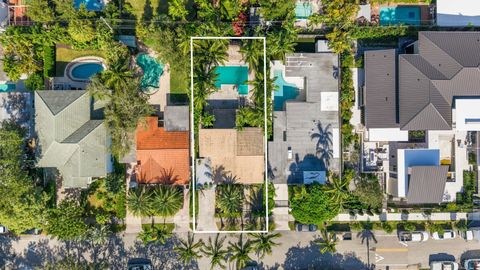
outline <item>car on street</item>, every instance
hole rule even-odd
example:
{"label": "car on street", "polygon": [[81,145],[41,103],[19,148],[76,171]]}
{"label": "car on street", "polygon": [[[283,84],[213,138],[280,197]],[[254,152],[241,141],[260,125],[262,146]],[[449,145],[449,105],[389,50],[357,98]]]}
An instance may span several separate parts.
{"label": "car on street", "polygon": [[127,264],[128,270],[152,270],[154,269],[152,264],[151,261],[151,260],[144,258],[131,258],[133,259],[129,259]]}
{"label": "car on street", "polygon": [[451,230],[446,230],[443,232],[435,232],[432,234],[432,238],[435,240],[442,240],[455,239],[457,235],[455,231]]}
{"label": "car on street", "polygon": [[435,261],[430,263],[430,270],[458,270],[459,268],[459,264],[455,262],[447,261]]}
{"label": "car on street", "polygon": [[424,242],[428,240],[429,238],[429,236],[427,232],[421,231],[415,231],[411,232],[405,231],[403,231],[399,233],[399,237],[400,241],[405,242]]}
{"label": "car on street", "polygon": [[464,269],[467,270],[480,270],[480,259],[468,259],[464,261]]}
{"label": "car on street", "polygon": [[6,227],[2,225],[0,225],[0,234],[7,234],[8,232],[8,231],[7,227]]}
{"label": "car on street", "polygon": [[308,224],[310,225],[298,223],[296,225],[296,231],[299,232],[309,232],[307,231],[313,232],[317,231],[317,225],[313,224]]}

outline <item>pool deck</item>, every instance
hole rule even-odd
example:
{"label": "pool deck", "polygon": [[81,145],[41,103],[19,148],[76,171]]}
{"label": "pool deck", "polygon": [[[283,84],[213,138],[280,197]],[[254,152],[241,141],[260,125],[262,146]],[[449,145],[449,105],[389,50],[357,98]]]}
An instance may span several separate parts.
{"label": "pool deck", "polygon": [[164,67],[162,75],[160,76],[159,83],[160,85],[158,90],[149,96],[149,103],[155,105],[159,105],[161,110],[162,111],[163,111],[167,104],[167,97],[169,92],[170,94],[170,67],[168,63]]}

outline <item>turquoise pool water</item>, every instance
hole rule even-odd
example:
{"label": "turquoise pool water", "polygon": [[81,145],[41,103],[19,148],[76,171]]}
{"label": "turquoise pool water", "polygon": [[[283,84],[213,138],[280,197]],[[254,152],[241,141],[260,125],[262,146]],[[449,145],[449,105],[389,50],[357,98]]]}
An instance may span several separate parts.
{"label": "turquoise pool water", "polygon": [[16,89],[16,85],[14,84],[10,84],[6,83],[8,84],[0,84],[0,92],[7,92],[12,91]]}
{"label": "turquoise pool water", "polygon": [[309,17],[312,13],[312,6],[310,2],[308,2],[300,1],[296,3],[295,10],[295,17],[298,19],[305,19]]}
{"label": "turquoise pool water", "polygon": [[395,7],[380,7],[380,25],[394,25],[398,24],[413,25],[420,25],[421,18],[420,15],[420,8],[413,6],[399,6]]}
{"label": "turquoise pool water", "polygon": [[103,0],[74,0],[74,6],[77,10],[79,8],[81,4],[85,4],[87,10],[92,11],[98,11],[103,10],[103,9],[105,6],[105,4]]}
{"label": "turquoise pool water", "polygon": [[248,85],[245,84],[248,80],[248,67],[244,66],[220,66],[215,68],[215,73],[218,74],[217,78],[215,82],[215,87],[220,88],[222,84],[237,85],[238,89],[238,93],[241,95],[248,95]]}
{"label": "turquoise pool water", "polygon": [[298,96],[299,92],[297,87],[293,84],[289,83],[285,81],[281,70],[275,70],[274,73],[275,79],[274,83],[276,87],[276,89],[274,92],[274,110],[277,111],[283,111],[284,109],[284,105],[285,101],[290,99],[294,99]]}
{"label": "turquoise pool water", "polygon": [[145,89],[150,87],[154,88],[158,88],[160,84],[159,81],[161,76],[163,72],[164,65],[154,58],[146,54],[139,54],[137,57],[136,62],[140,67],[143,71],[144,74],[141,81],[141,87]]}
{"label": "turquoise pool water", "polygon": [[75,65],[71,72],[73,79],[77,79],[86,80],[90,79],[92,76],[104,70],[103,66],[99,63],[80,63],[82,64]]}

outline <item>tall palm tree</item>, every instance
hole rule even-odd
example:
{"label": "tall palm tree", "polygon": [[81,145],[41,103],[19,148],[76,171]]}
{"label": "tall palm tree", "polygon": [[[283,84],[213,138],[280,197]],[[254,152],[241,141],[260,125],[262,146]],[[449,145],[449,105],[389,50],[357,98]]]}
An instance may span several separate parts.
{"label": "tall palm tree", "polygon": [[189,265],[192,261],[196,260],[202,257],[199,253],[200,250],[203,245],[203,241],[201,240],[197,242],[195,242],[194,235],[189,232],[186,240],[182,239],[179,239],[179,243],[174,249],[179,255],[184,265],[185,266]]}
{"label": "tall palm tree", "polygon": [[174,186],[161,186],[155,190],[153,199],[153,203],[154,213],[164,218],[164,225],[166,220],[166,217],[170,217],[176,214],[183,206],[183,194]]}
{"label": "tall palm tree", "polygon": [[187,1],[183,0],[173,0],[169,2],[168,9],[168,15],[174,19],[178,19],[182,21],[185,21],[188,14],[188,10],[186,9]]}
{"label": "tall palm tree", "polygon": [[373,231],[373,225],[371,222],[367,221],[365,222],[361,222],[360,224],[362,228],[362,229],[357,235],[357,237],[361,238],[361,244],[362,244],[366,243],[367,253],[367,257],[368,267],[370,267],[370,241],[374,241],[374,243],[377,243],[377,241]]}
{"label": "tall palm tree", "polygon": [[217,234],[214,240],[213,241],[211,237],[209,237],[208,242],[205,246],[201,248],[202,252],[208,257],[210,257],[210,269],[212,269],[217,266],[221,268],[225,268],[225,264],[224,263],[226,259],[227,253],[228,255],[228,250],[223,248],[223,247],[226,237],[221,237],[220,239],[220,234]]}
{"label": "tall palm tree", "polygon": [[143,228],[142,232],[138,235],[138,237],[144,244],[153,243],[158,243],[162,245],[164,245],[168,239],[172,236],[172,233],[167,230],[164,226],[155,226],[152,222],[151,226],[147,226]]}
{"label": "tall palm tree", "polygon": [[[253,71],[257,71],[261,62],[263,63],[263,40],[249,39],[247,40],[242,41],[240,49],[244,61],[249,64],[249,66]],[[262,69],[263,71],[263,66]]]}
{"label": "tall palm tree", "polygon": [[329,182],[325,187],[325,192],[330,195],[331,200],[340,207],[342,207],[344,201],[348,198],[349,194],[349,190],[350,180],[349,178],[343,177],[341,178],[335,175],[331,177],[330,176]]}
{"label": "tall palm tree", "polygon": [[232,220],[238,217],[239,214],[242,219],[242,210],[244,199],[243,186],[235,184],[224,184],[217,187],[218,192],[217,201],[218,206],[221,212],[221,217],[226,217]]}
{"label": "tall palm tree", "polygon": [[105,70],[100,73],[99,76],[101,80],[105,85],[108,88],[112,90],[117,91],[124,89],[127,85],[128,81],[134,78],[134,74],[129,68],[129,59],[128,58],[124,59],[120,59],[117,61],[109,63],[108,69]]}
{"label": "tall palm tree", "polygon": [[247,241],[243,241],[243,234],[240,234],[238,241],[239,242],[229,242],[229,251],[230,251],[232,255],[229,259],[231,262],[235,262],[236,268],[237,269],[241,269],[246,266],[248,262],[252,261],[252,259],[249,254],[250,254],[253,249],[253,246],[251,240],[247,239]]}
{"label": "tall palm tree", "polygon": [[327,253],[335,253],[336,249],[337,239],[335,239],[335,235],[333,232],[329,232],[325,229],[321,229],[321,238],[319,239],[314,240],[314,243],[320,246],[320,251],[322,254]]}
{"label": "tall palm tree", "polygon": [[134,190],[129,190],[127,201],[128,210],[134,215],[139,217],[144,216],[151,216],[153,212],[153,202],[151,194],[143,187],[139,187]]}
{"label": "tall palm tree", "polygon": [[257,256],[257,261],[264,258],[266,254],[270,255],[272,252],[273,247],[279,246],[280,244],[276,242],[274,242],[274,239],[282,237],[280,233],[269,233],[271,234],[263,233],[255,233],[250,235],[255,239],[253,241],[252,239],[253,249]]}

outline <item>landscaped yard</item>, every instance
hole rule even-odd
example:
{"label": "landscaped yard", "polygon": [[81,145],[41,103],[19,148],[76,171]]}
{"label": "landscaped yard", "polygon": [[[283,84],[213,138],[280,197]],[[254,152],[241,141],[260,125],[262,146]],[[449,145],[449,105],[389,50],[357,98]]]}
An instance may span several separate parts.
{"label": "landscaped yard", "polygon": [[187,74],[178,70],[174,68],[170,68],[170,92],[174,94],[184,94],[188,92],[190,88],[189,85],[190,79]]}
{"label": "landscaped yard", "polygon": [[[141,18],[145,16],[147,18],[156,15],[164,13],[166,14],[168,11],[168,4],[166,0],[128,0],[125,2],[130,3],[133,9],[133,12],[137,18]],[[148,6],[146,6],[146,3],[148,3]]]}
{"label": "landscaped yard", "polygon": [[90,56],[96,56],[100,57],[105,58],[104,52],[97,49],[72,49],[65,47],[59,47],[59,45],[56,49],[56,72],[55,77],[63,77],[64,75],[65,68],[69,62],[79,57]]}

